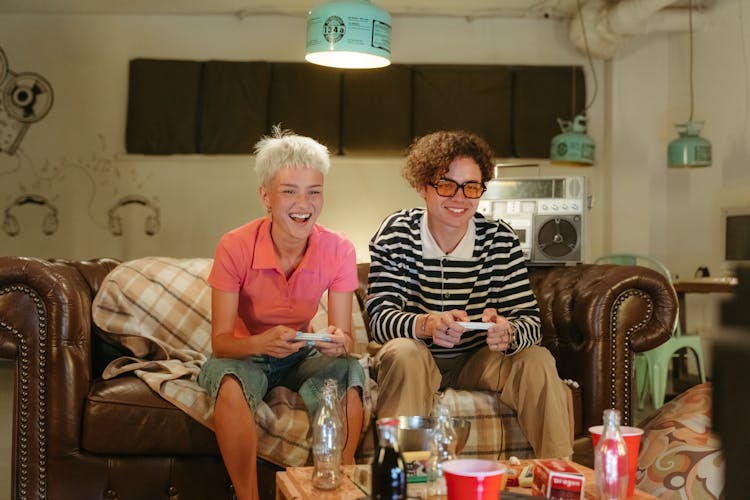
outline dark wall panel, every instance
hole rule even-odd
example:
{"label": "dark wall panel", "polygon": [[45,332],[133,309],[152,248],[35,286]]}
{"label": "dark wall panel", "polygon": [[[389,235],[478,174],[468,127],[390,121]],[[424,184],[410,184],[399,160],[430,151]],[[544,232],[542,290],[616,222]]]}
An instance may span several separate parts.
{"label": "dark wall panel", "polygon": [[550,154],[550,143],[553,137],[561,132],[557,119],[572,120],[576,114],[582,113],[585,107],[585,82],[582,68],[569,66],[561,67],[529,67],[518,67],[514,71],[514,81],[513,92],[515,104],[513,126],[513,156],[547,158]]}
{"label": "dark wall panel", "polygon": [[341,129],[342,151],[343,155],[404,155],[412,139],[411,119],[412,115],[411,96],[411,66],[392,65],[383,69],[370,71],[348,70],[343,73],[342,96],[342,125]]}
{"label": "dark wall panel", "polygon": [[303,63],[273,63],[269,99],[269,117],[271,125],[281,124],[283,129],[291,129],[296,133],[314,138],[328,147],[331,154],[338,154],[340,150],[340,93],[341,71]]}
{"label": "dark wall panel", "polygon": [[361,155],[403,155],[414,138],[437,130],[460,129],[472,131],[486,138],[496,155],[504,157],[548,157],[550,140],[560,131],[557,119],[570,120],[585,109],[585,81],[582,67],[569,66],[429,65],[396,65],[376,70],[340,70],[303,63],[281,63],[210,61],[205,62],[136,59],[131,61],[126,145],[128,153],[145,154],[249,154],[255,142],[275,124],[318,140],[327,146],[332,154]]}
{"label": "dark wall panel", "polygon": [[126,139],[126,149],[128,153],[149,154],[188,154],[197,152],[197,107],[202,63],[194,61],[152,60],[136,59],[130,62]]}
{"label": "dark wall panel", "polygon": [[205,154],[235,154],[250,153],[254,144],[269,130],[268,117],[268,95],[270,87],[270,64],[266,62],[245,62],[209,61],[204,64],[200,96],[199,119],[199,152]]}
{"label": "dark wall panel", "polygon": [[485,138],[497,156],[509,156],[511,152],[511,72],[507,67],[497,66],[441,66],[419,65],[414,67],[413,86],[414,136],[420,136],[438,130],[446,129],[451,130],[460,129],[474,132]]}

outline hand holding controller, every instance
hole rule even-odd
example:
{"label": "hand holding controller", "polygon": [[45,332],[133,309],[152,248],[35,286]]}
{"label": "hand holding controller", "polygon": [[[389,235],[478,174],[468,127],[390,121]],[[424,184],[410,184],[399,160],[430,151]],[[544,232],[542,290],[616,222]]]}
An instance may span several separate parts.
{"label": "hand holding controller", "polygon": [[456,323],[468,330],[488,330],[495,323],[483,322],[458,322]]}
{"label": "hand holding controller", "polygon": [[308,341],[308,346],[313,347],[316,341],[330,342],[331,338],[327,332],[311,333],[297,331],[295,338],[296,341]]}

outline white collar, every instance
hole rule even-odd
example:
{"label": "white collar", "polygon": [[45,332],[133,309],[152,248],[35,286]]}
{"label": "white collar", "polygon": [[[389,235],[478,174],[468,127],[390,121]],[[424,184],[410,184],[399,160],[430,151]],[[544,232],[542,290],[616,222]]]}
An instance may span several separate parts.
{"label": "white collar", "polygon": [[440,248],[433,236],[429,230],[427,221],[428,213],[425,211],[420,223],[420,232],[422,243],[423,257],[428,258],[440,258],[448,256],[460,259],[470,259],[473,257],[476,235],[476,227],[473,218],[469,220],[467,229],[462,239],[453,251],[447,254]]}

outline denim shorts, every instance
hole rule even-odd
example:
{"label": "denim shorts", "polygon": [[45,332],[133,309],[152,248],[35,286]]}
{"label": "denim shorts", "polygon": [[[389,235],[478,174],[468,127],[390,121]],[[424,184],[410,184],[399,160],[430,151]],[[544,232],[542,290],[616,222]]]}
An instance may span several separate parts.
{"label": "denim shorts", "polygon": [[212,398],[216,398],[220,384],[224,376],[233,375],[239,380],[251,409],[255,412],[257,407],[271,388],[278,386],[284,386],[300,394],[309,412],[314,415],[318,408],[320,395],[325,379],[331,378],[337,381],[339,398],[342,398],[349,387],[364,388],[365,372],[357,360],[352,357],[331,357],[322,355],[313,348],[305,348],[293,354],[281,359],[266,355],[255,355],[242,359],[218,358],[211,356],[204,364],[198,378],[198,384],[209,392]]}

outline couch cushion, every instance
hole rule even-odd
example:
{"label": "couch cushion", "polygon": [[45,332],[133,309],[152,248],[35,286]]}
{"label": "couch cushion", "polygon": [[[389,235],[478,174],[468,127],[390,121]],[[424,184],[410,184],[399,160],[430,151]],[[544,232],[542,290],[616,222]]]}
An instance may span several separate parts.
{"label": "couch cushion", "polygon": [[[534,452],[518,422],[517,413],[503,402],[491,391],[476,391],[447,389],[442,395],[441,400],[449,409],[451,416],[468,419],[470,423],[469,435],[460,455],[464,458],[476,458],[492,460],[505,459],[514,456],[521,458],[534,458]],[[372,426],[369,427],[359,446],[356,457],[358,463],[366,463],[371,461],[373,456],[373,447]],[[377,385],[372,386],[373,401],[377,399]]]}
{"label": "couch cushion", "polygon": [[712,432],[711,384],[707,382],[691,388],[663,406],[640,425],[644,430],[641,443],[635,487],[664,499],[682,499],[686,498],[719,499],[723,490],[724,462],[718,437]]}
{"label": "couch cushion", "polygon": [[513,409],[501,402],[497,394],[489,391],[472,391],[447,389],[443,395],[442,401],[449,407],[452,416],[470,419],[471,425],[470,433],[466,444],[462,452],[462,456],[472,458],[495,459],[506,459],[513,455],[519,458],[534,458],[534,453],[517,420],[517,414]]}
{"label": "couch cushion", "polygon": [[82,446],[84,450],[99,454],[126,455],[157,455],[164,456],[187,455],[219,455],[219,449],[213,432],[158,395],[137,377],[126,375],[109,380],[96,382],[91,389],[84,408]]}

